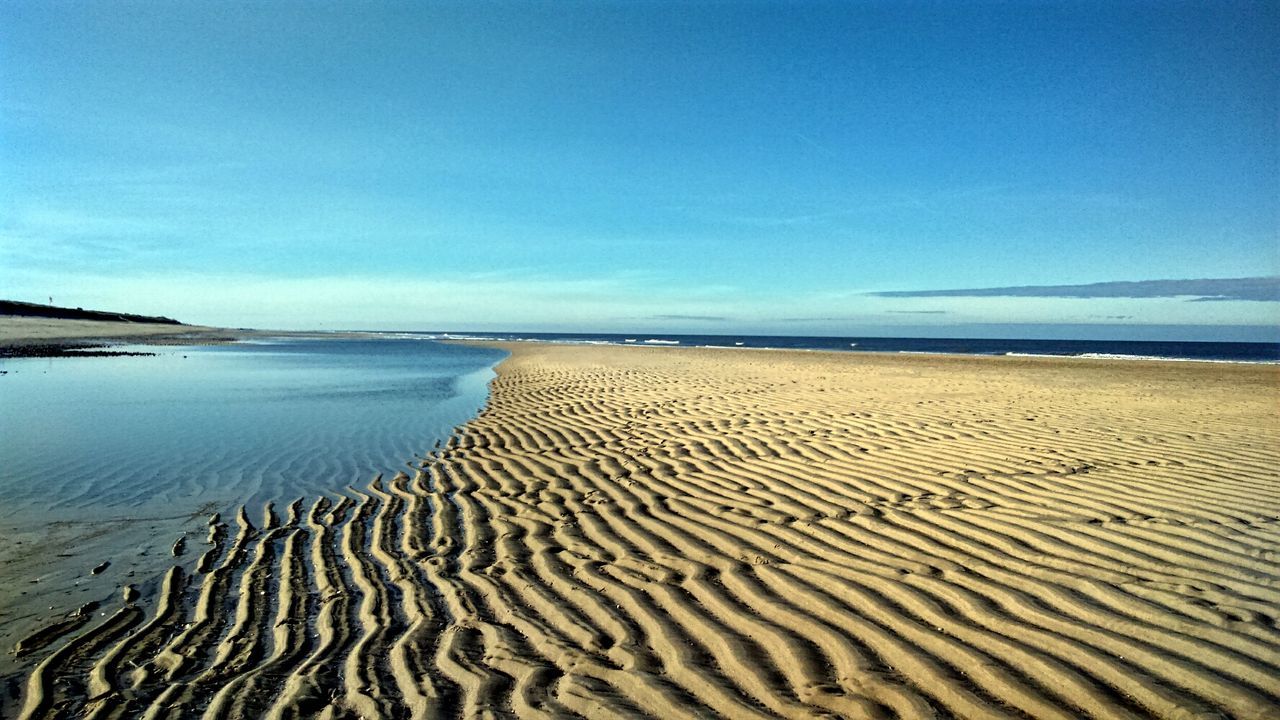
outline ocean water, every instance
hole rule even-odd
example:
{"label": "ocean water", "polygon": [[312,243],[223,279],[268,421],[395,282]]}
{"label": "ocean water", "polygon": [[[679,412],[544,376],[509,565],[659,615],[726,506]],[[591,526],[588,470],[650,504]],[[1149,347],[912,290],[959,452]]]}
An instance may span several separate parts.
{"label": "ocean water", "polygon": [[427,337],[479,338],[490,339],[696,347],[731,347],[820,350],[863,352],[964,354],[975,355],[1031,355],[1120,359],[1146,359],[1265,363],[1280,362],[1280,343],[1137,341],[906,338],[662,334],[482,333],[428,333],[406,334]]}
{"label": "ocean water", "polygon": [[225,510],[241,503],[286,502],[303,495],[333,494],[349,484],[363,485],[377,473],[393,474],[443,440],[484,405],[493,366],[504,352],[414,339],[342,340],[282,339],[218,346],[125,348],[159,353],[152,357],[101,357],[3,360],[0,385],[0,523],[31,516],[82,520],[96,516],[163,509],[181,512],[203,507]]}

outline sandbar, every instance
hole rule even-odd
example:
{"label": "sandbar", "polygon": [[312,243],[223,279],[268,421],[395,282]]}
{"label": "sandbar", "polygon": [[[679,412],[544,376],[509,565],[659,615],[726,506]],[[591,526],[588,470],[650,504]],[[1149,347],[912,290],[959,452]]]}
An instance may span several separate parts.
{"label": "sandbar", "polygon": [[29,655],[17,706],[25,717],[359,717],[1106,718],[1277,717],[1280,686],[1280,367],[1260,365],[517,344],[499,367],[487,408],[409,475],[381,478],[340,498],[304,498],[286,507],[244,508],[236,518],[215,517],[150,593],[110,603]]}

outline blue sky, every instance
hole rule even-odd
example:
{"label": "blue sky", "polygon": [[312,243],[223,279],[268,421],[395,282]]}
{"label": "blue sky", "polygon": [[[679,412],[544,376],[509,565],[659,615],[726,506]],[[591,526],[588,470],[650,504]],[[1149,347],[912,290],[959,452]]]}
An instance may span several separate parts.
{"label": "blue sky", "polygon": [[[850,334],[965,334],[964,329],[1007,325],[1011,332],[1124,334],[1236,338],[1280,335],[1278,296],[1205,302],[1190,294],[1093,297],[1025,287],[1280,276],[1280,5],[1273,3],[688,3],[377,4],[18,2],[0,4],[0,295],[17,299],[173,315],[192,322],[280,328],[421,328]],[[1019,294],[942,293],[1014,287]]]}

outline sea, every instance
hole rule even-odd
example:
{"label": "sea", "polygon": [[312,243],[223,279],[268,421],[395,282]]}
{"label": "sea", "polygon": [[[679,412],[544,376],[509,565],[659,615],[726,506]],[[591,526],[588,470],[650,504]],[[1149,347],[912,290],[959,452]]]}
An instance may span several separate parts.
{"label": "sea", "polygon": [[464,332],[440,333],[388,333],[393,336],[439,339],[469,339],[539,341],[544,342],[728,348],[783,349],[887,353],[925,353],[942,354],[1074,357],[1108,359],[1280,363],[1280,343],[1252,342],[1218,342],[933,338],[659,334],[594,334],[572,333]]}

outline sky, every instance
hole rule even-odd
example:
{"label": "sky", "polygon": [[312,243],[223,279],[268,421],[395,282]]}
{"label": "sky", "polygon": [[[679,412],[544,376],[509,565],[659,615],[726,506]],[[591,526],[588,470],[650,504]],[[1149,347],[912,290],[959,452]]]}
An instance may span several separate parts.
{"label": "sky", "polygon": [[1280,339],[1280,4],[1272,2],[797,2],[331,3],[79,2],[0,2],[0,298],[175,316],[192,323],[286,329],[417,329],[883,335],[1115,337],[1236,340]]}

